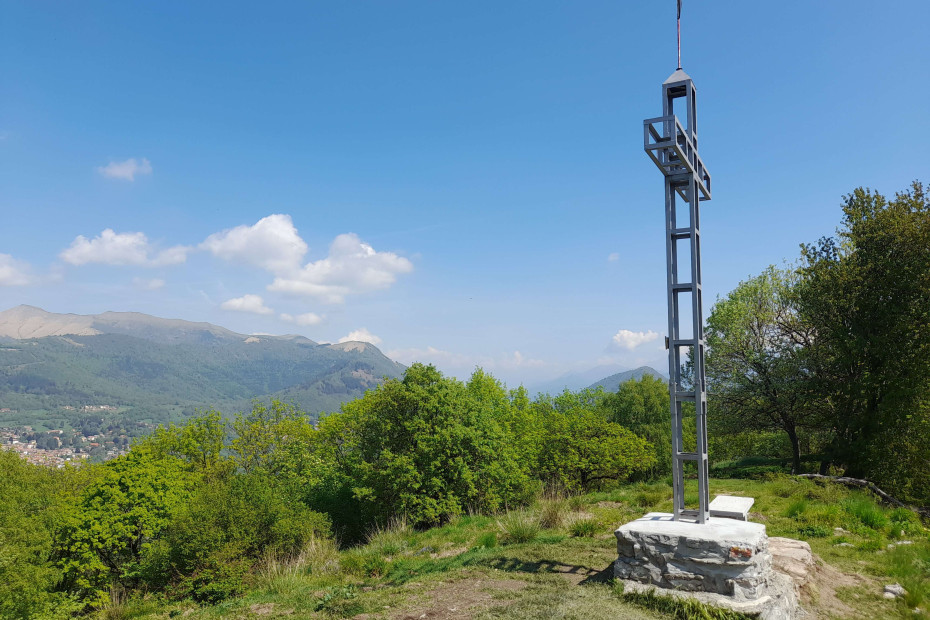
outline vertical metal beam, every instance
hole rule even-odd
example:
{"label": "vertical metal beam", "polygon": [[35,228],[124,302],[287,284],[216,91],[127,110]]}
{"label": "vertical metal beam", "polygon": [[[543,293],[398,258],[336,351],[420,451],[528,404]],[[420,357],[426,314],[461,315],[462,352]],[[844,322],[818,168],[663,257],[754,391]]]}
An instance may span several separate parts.
{"label": "vertical metal beam", "polygon": [[[665,189],[670,414],[672,427],[672,467],[674,519],[690,518],[704,524],[709,517],[709,472],[707,452],[706,398],[700,229],[700,202],[702,197],[709,199],[709,178],[698,155],[697,144],[696,90],[689,76],[679,69],[662,85],[663,117],[646,121],[646,150],[663,172]],[[686,461],[695,461],[698,482],[698,506],[692,510],[685,505],[684,482]],[[695,415],[695,451],[684,451],[683,418],[686,403],[693,403]],[[682,376],[682,350],[690,351],[693,375],[688,386]],[[680,299],[681,294],[691,295],[691,317],[682,317]],[[675,114],[675,102],[684,103],[685,126],[681,126]],[[661,119],[662,135],[650,140],[650,129]],[[689,253],[679,253],[678,242],[686,240],[690,243]],[[682,321],[690,321],[690,335],[685,338],[682,332]],[[682,222],[686,214],[688,219],[687,227]]]}

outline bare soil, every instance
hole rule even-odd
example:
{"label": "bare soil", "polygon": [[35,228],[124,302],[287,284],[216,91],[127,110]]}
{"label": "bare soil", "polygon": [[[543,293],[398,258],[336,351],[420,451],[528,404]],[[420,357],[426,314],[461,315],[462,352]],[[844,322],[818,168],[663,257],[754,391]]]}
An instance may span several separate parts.
{"label": "bare soil", "polygon": [[417,600],[405,609],[390,616],[394,620],[469,620],[476,612],[505,603],[502,596],[509,592],[519,592],[527,586],[527,582],[515,579],[492,579],[476,575],[453,581],[443,582],[424,593],[415,594]]}

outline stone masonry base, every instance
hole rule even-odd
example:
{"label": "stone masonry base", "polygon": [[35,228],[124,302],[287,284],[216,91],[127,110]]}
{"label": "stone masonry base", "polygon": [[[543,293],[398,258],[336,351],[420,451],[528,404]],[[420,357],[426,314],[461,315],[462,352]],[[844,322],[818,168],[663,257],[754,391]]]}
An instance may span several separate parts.
{"label": "stone masonry base", "polygon": [[616,577],[627,582],[627,587],[637,590],[656,586],[662,594],[682,595],[687,593],[704,602],[733,609],[768,620],[785,620],[795,618],[798,614],[796,589],[791,579],[772,570],[772,558],[764,525],[724,518],[711,518],[704,524],[673,520],[672,515],[665,513],[650,513],[615,530],[619,554],[614,569]]}

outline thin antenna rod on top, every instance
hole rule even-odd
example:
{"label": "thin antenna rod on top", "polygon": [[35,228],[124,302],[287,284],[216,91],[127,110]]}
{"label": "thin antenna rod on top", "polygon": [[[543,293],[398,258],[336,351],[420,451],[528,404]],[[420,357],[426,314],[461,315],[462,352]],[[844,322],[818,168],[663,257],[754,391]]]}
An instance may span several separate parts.
{"label": "thin antenna rod on top", "polygon": [[680,71],[682,67],[681,62],[681,30],[680,26],[681,10],[681,0],[677,0],[677,29],[678,51],[678,65],[677,67]]}

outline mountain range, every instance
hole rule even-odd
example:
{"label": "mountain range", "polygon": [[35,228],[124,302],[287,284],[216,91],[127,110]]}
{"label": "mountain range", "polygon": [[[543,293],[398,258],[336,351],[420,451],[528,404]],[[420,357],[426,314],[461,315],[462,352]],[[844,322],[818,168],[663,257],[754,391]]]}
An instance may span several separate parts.
{"label": "mountain range", "polygon": [[0,313],[0,426],[22,424],[37,418],[65,418],[89,411],[117,411],[139,421],[162,422],[183,418],[199,410],[215,408],[226,413],[249,409],[254,398],[265,401],[274,398],[294,404],[312,415],[337,410],[342,403],[359,397],[387,377],[401,377],[405,367],[387,358],[375,345],[363,342],[321,344],[299,335],[244,335],[214,325],[128,312],[108,312],[95,315],[55,314],[30,306],[19,306]]}
{"label": "mountain range", "polygon": [[596,389],[599,385],[607,391],[616,391],[622,382],[641,378],[645,373],[661,379],[668,379],[663,373],[648,366],[644,366],[630,370],[618,365],[600,365],[583,372],[569,373],[548,381],[529,386],[528,391],[532,394],[540,393],[557,394],[566,389],[574,391],[586,388]]}
{"label": "mountain range", "polygon": [[587,387],[591,389],[602,388],[607,392],[614,392],[618,390],[620,385],[631,380],[639,380],[645,375],[650,375],[656,379],[667,380],[667,376],[653,368],[648,366],[643,366],[638,368],[621,372],[611,375],[591,384]]}

